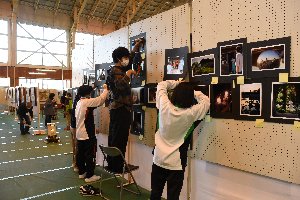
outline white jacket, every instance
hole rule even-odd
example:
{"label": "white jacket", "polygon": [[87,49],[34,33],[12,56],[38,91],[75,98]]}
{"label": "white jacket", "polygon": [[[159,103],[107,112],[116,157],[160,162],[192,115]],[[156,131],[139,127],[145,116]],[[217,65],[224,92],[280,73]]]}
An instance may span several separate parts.
{"label": "white jacket", "polygon": [[[104,104],[108,94],[108,90],[105,89],[101,95],[95,98],[81,98],[78,102],[76,106],[75,112],[76,120],[76,136],[77,140],[85,140],[89,139],[87,131],[85,125],[85,120],[88,107],[97,107]],[[90,122],[87,123],[93,123],[94,125],[94,121]]]}
{"label": "white jacket", "polygon": [[154,156],[153,161],[156,165],[166,169],[173,170],[182,170],[179,148],[184,142],[185,136],[192,125],[194,121],[203,119],[209,109],[210,105],[210,101],[208,97],[198,90],[194,92],[195,99],[197,100],[198,104],[194,105],[190,108],[185,108],[185,109],[176,107],[171,103],[168,97],[167,90],[173,89],[181,82],[175,81],[163,81],[158,84],[156,96],[156,106],[159,110],[159,129],[155,135],[155,145]]}

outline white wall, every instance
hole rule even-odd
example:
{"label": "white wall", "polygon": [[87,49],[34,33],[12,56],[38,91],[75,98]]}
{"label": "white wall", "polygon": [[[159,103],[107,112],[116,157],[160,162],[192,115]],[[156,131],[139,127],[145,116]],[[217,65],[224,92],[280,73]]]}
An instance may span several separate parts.
{"label": "white wall", "polygon": [[[211,123],[205,124],[204,130],[209,130],[204,134],[200,133],[196,143],[198,148],[195,157],[200,159],[192,159],[191,170],[191,180],[192,186],[191,199],[198,200],[251,200],[296,200],[300,199],[300,185],[279,180],[277,179],[299,182],[300,178],[299,166],[300,156],[298,151],[299,135],[293,128],[277,124],[267,125],[264,129],[260,129],[258,134],[252,135],[259,131],[253,128],[254,124],[250,122],[239,122],[237,127],[235,120],[215,120]],[[198,51],[216,47],[218,42],[245,37],[248,37],[250,42],[258,41],[270,38],[276,38],[292,35],[291,75],[295,76],[299,73],[297,53],[300,46],[298,40],[299,26],[300,1],[294,0],[277,1],[273,0],[258,1],[244,0],[226,1],[210,0],[194,0],[193,5],[192,18],[193,50]],[[147,59],[147,67],[152,67],[146,79],[153,81],[162,81],[164,58],[164,49],[189,45],[189,32],[189,7],[185,5],[134,24],[108,35],[102,37],[96,48],[97,55],[96,59],[100,62],[110,62],[111,50],[115,47],[128,45],[128,38],[143,32],[147,33]],[[227,165],[227,161],[223,154],[229,154],[237,159],[230,146],[226,143],[227,147],[226,152],[220,152],[217,147],[213,149],[213,155],[200,156],[204,151],[206,146],[213,142],[212,138],[222,135],[222,143],[227,141],[226,137],[231,134],[237,144],[243,141],[237,136],[253,138],[253,142],[262,141],[272,146],[280,144],[289,151],[290,157],[274,154],[274,149],[265,146],[265,151],[260,151],[273,164],[267,163],[268,167],[265,172],[254,171],[250,166],[253,161],[247,157],[239,158],[247,161],[248,167],[234,165],[230,168],[221,165]],[[129,147],[130,157],[130,163],[141,166],[139,171],[134,173],[139,185],[150,191],[152,158],[152,148],[137,142],[131,142]],[[278,162],[284,163],[290,172],[284,172],[282,167],[272,166]],[[187,199],[186,179],[180,199]],[[100,135],[98,140],[102,143],[107,144],[107,135]],[[282,133],[281,129],[285,130],[287,135],[273,134],[273,129]],[[292,144],[287,141],[291,135],[294,139]],[[258,152],[254,144],[251,152]],[[224,131],[224,126],[229,127],[228,131]],[[242,171],[243,170],[253,171],[253,173]],[[246,126],[247,130],[239,129]],[[279,179],[270,178],[265,176],[271,176]],[[238,149],[242,152],[248,149]],[[288,173],[293,175],[290,179]],[[101,162],[101,157],[96,161]],[[202,158],[210,161],[199,160]],[[233,133],[231,128],[235,128]],[[294,163],[289,162],[294,159]]]}

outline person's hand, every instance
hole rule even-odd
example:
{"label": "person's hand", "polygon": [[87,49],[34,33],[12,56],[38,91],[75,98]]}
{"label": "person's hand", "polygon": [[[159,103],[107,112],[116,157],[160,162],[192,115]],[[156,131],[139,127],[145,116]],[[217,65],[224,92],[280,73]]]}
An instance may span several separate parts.
{"label": "person's hand", "polygon": [[103,89],[109,90],[108,89],[108,88],[107,84],[103,84]]}
{"label": "person's hand", "polygon": [[127,76],[130,77],[132,76],[130,75],[136,75],[136,72],[133,70],[128,70],[126,73]]}

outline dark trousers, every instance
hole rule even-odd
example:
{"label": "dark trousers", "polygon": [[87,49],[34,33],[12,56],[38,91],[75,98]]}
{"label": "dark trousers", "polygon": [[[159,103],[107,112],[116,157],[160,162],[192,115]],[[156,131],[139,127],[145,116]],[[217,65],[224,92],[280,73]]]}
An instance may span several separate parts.
{"label": "dark trousers", "polygon": [[45,115],[45,127],[47,127],[47,123],[51,123],[51,120],[52,116],[50,115]]}
{"label": "dark trousers", "polygon": [[161,200],[161,198],[166,181],[167,183],[167,199],[170,200],[179,200],[179,196],[183,185],[184,175],[184,170],[170,170],[163,168],[160,167],[154,164],[152,165],[151,182],[151,193],[150,200]]}
{"label": "dark trousers", "polygon": [[95,164],[96,152],[96,148],[97,142],[96,138],[91,138],[93,139],[83,140],[77,140],[77,150],[76,163],[79,170],[79,174],[81,175],[85,173],[86,171],[86,178],[89,178],[93,176],[94,174]]}
{"label": "dark trousers", "polygon": [[[25,133],[29,132],[29,130],[31,123],[29,116],[25,115],[27,116],[19,116],[20,124],[20,128],[21,134],[27,134]],[[26,124],[29,126],[24,126]],[[24,121],[25,119],[25,123],[24,125]]]}
{"label": "dark trousers", "polygon": [[[110,110],[110,122],[109,131],[108,142],[108,146],[113,147],[117,147],[122,153],[125,158],[125,156],[127,143],[128,142],[129,130],[131,122],[131,112],[124,107],[120,107],[120,108]],[[120,173],[123,169],[123,160],[121,156],[111,157],[108,156],[107,160],[108,164],[108,168],[112,171]]]}

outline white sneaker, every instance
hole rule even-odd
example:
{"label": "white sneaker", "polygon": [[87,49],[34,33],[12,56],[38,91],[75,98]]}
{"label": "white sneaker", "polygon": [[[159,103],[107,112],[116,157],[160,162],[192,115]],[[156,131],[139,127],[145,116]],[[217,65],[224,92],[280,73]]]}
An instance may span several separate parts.
{"label": "white sneaker", "polygon": [[86,177],[86,172],[83,174],[79,175],[79,178],[82,179]]}
{"label": "white sneaker", "polygon": [[93,182],[100,180],[100,176],[93,175],[93,176],[89,178],[85,178],[85,181],[86,183]]}

